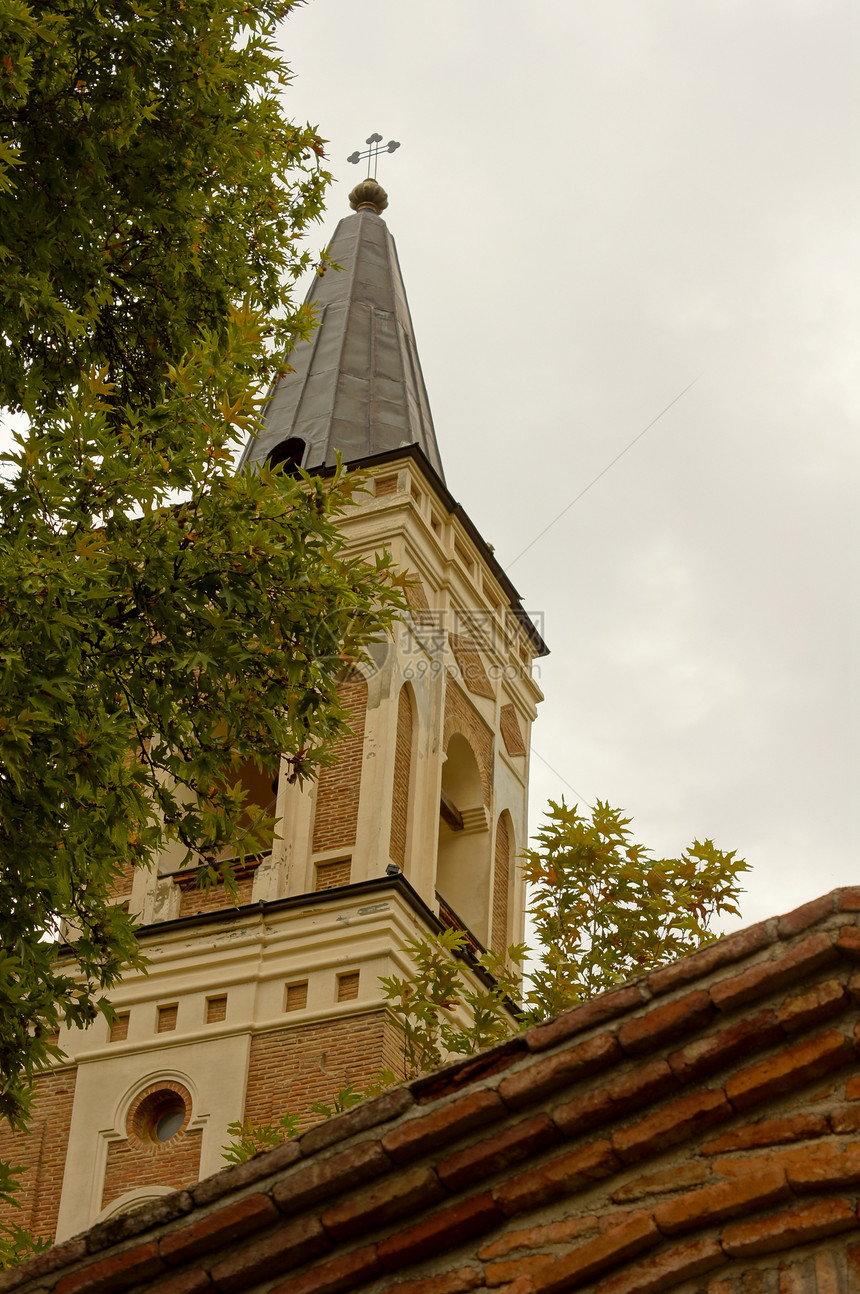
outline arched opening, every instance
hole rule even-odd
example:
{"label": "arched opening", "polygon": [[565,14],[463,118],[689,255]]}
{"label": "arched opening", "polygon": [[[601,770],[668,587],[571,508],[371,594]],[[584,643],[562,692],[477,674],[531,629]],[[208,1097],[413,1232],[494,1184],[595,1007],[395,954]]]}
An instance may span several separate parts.
{"label": "arched opening", "polygon": [[199,1180],[202,1143],[202,1127],[192,1125],[195,1099],[190,1088],[174,1073],[164,1073],[161,1077],[151,1078],[137,1090],[124,1110],[125,1099],[117,1112],[121,1121],[116,1128],[116,1133],[125,1132],[125,1138],[112,1139],[107,1143],[101,1202],[102,1209],[121,1210],[120,1201],[127,1200],[130,1189],[135,1187],[153,1195],[166,1185],[176,1191]]}
{"label": "arched opening", "polygon": [[192,1115],[192,1097],[187,1088],[176,1080],[167,1079],[149,1085],[133,1100],[126,1118],[126,1132],[131,1145],[162,1147],[174,1142],[179,1135],[185,1132]]}
{"label": "arched opening", "polygon": [[246,795],[236,837],[220,852],[219,862],[250,850],[249,846],[253,841],[252,854],[270,851],[273,844],[275,825],[274,818],[278,792],[279,770],[278,766],[259,765],[255,759],[250,758],[232,763],[224,781],[231,785],[240,784]]}
{"label": "arched opening", "polygon": [[471,745],[461,733],[451,735],[442,774],[436,886],[440,898],[481,943],[486,945],[489,931],[490,836],[479,767]]}
{"label": "arched opening", "polygon": [[268,467],[275,468],[281,465],[287,471],[301,466],[307,443],[299,437],[291,437],[278,443],[267,456],[266,463]]}
{"label": "arched opening", "polygon": [[[259,764],[252,756],[241,760],[235,753],[222,778],[215,785],[212,792],[215,800],[229,788],[239,785],[245,796],[233,836],[219,847],[213,861],[217,863],[242,857],[256,859],[270,852],[273,846],[276,823],[275,818],[279,781],[279,764]],[[158,860],[158,876],[175,875],[185,869],[192,870],[199,865],[199,859],[186,860],[186,845],[174,840],[161,851]],[[187,788],[178,788],[177,797],[182,805],[189,806],[196,802]],[[250,891],[242,901],[250,901]]]}

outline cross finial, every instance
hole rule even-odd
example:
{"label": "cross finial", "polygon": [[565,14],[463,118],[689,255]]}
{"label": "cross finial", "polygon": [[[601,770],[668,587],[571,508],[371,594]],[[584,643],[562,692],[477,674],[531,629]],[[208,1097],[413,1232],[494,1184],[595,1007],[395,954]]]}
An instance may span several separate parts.
{"label": "cross finial", "polygon": [[391,140],[382,147],[382,136],[378,133],[373,133],[366,141],[368,148],[362,151],[355,150],[346,160],[354,165],[367,158],[368,165],[367,177],[375,180],[377,176],[377,170],[378,156],[380,152],[393,153],[400,145],[399,141]]}

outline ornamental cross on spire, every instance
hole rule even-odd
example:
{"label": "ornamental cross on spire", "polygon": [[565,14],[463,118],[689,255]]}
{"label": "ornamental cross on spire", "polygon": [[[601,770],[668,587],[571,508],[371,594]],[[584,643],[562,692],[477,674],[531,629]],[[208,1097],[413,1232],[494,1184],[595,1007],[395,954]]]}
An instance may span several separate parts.
{"label": "ornamental cross on spire", "polygon": [[378,133],[374,133],[365,141],[369,147],[365,150],[353,152],[346,160],[350,163],[357,164],[366,158],[368,165],[367,178],[377,179],[377,170],[378,156],[380,152],[392,153],[401,146],[398,141],[390,140],[386,145],[382,145],[382,136]]}

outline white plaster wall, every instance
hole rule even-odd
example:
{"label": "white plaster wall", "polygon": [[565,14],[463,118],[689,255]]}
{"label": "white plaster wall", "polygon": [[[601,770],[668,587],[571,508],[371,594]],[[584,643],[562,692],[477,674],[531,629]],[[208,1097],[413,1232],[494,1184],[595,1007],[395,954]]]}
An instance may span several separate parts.
{"label": "white plaster wall", "polygon": [[160,1080],[182,1082],[192,1095],[192,1117],[188,1130],[202,1129],[200,1177],[204,1177],[224,1167],[221,1145],[228,1140],[227,1125],[241,1116],[244,1104],[250,1040],[250,1034],[240,1034],[179,1043],[150,1050],[129,1049],[117,1056],[97,1052],[79,1065],[56,1238],[58,1243],[90,1226],[102,1208],[102,1194],[109,1143],[126,1138],[125,1118],[132,1101],[145,1088]]}

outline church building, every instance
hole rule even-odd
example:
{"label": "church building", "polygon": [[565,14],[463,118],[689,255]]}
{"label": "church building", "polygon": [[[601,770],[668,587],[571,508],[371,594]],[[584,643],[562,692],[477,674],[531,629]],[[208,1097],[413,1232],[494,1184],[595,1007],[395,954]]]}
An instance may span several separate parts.
{"label": "church building", "polygon": [[[358,184],[329,250],[335,264],[311,289],[320,326],[292,355],[293,370],[274,386],[265,414],[265,432],[247,445],[241,467],[267,462],[325,473],[341,461],[366,473],[366,492],[342,522],[352,552],[370,555],[386,548],[411,576],[411,614],[392,640],[375,643],[371,662],[346,672],[341,692],[353,729],[316,783],[301,787],[250,766],[244,771],[251,803],[276,816],[271,849],[237,867],[238,904],[219,887],[204,893],[178,851],[164,853],[153,870],[133,870],[116,894],[138,918],[148,973],[130,972],[112,996],[118,1017],[58,1037],[66,1058],[41,1079],[28,1135],[0,1133],[0,1155],[26,1167],[15,1222],[59,1241],[221,1170],[231,1122],[276,1122],[287,1110],[312,1123],[310,1108],[350,1083],[360,1090],[381,1067],[403,1073],[399,1039],[384,1005],[380,976],[408,976],[407,940],[451,925],[466,930],[475,948],[503,949],[522,938],[525,887],[513,862],[525,843],[530,733],[540,696],[531,663],[547,649],[491,549],[447,489],[394,242],[382,217],[388,198],[374,179]],[[319,652],[333,650],[320,625]]]}

